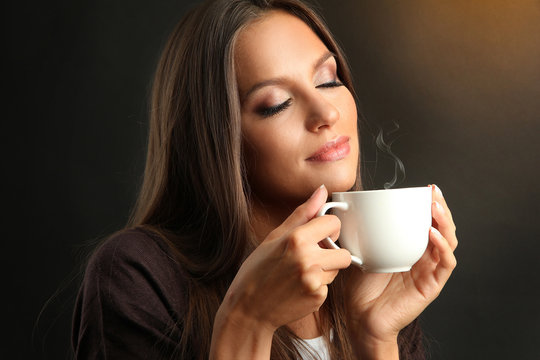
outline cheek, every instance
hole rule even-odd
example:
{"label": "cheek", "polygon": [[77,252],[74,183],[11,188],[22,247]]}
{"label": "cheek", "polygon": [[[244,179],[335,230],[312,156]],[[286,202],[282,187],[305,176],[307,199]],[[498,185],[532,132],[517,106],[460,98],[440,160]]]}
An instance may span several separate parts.
{"label": "cheek", "polygon": [[291,169],[295,169],[299,168],[295,151],[297,147],[294,143],[280,135],[279,137],[264,132],[261,136],[254,138],[248,142],[244,140],[244,153],[246,164],[246,169],[248,181],[251,189],[258,199],[264,202],[268,201],[271,202],[279,198],[284,195],[284,189],[294,188],[294,186],[297,176],[292,175]]}
{"label": "cheek", "polygon": [[244,154],[248,168],[248,173],[256,177],[274,169],[278,170],[283,167],[285,168],[290,167],[297,155],[295,152],[298,148],[297,143],[299,136],[290,129],[284,128],[288,131],[279,130],[268,124],[261,124],[244,130]]}
{"label": "cheek", "polygon": [[343,101],[341,105],[344,122],[349,128],[357,129],[357,118],[358,120],[356,104],[353,97],[351,93],[347,90],[347,96],[342,97]]}
{"label": "cheek", "polygon": [[350,158],[347,162],[351,168],[351,172],[353,172],[356,176],[356,170],[360,153],[359,143],[358,124],[358,117],[356,105],[351,93],[347,89],[347,96],[342,96],[343,101],[340,103],[342,114],[342,121],[341,123],[343,131],[349,135],[351,139],[351,149]]}
{"label": "cheek", "polygon": [[267,160],[271,160],[276,157],[290,157],[297,147],[297,144],[302,134],[301,124],[296,120],[298,115],[294,113],[280,114],[276,117],[264,118],[253,118],[248,115],[242,123],[244,142],[248,144],[253,151],[255,157]]}

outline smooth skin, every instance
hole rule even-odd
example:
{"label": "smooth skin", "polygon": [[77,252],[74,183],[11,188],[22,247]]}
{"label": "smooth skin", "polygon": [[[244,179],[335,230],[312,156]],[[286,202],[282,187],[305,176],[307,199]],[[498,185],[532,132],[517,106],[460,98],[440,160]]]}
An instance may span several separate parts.
{"label": "smooth skin", "polygon": [[[275,11],[249,25],[238,37],[235,52],[236,72],[241,101],[242,126],[250,187],[266,211],[270,206],[272,212],[282,212],[272,228],[276,228],[295,208],[306,200],[316,188],[323,184],[331,191],[351,189],[355,181],[359,151],[356,104],[350,91],[342,85],[337,75],[337,66],[334,56],[304,22],[293,16],[282,12]],[[350,152],[347,157],[339,161],[307,161],[321,146],[341,136],[349,137]],[[260,111],[281,107],[288,102],[288,106],[270,116],[261,115]]]}
{"label": "smooth skin", "polygon": [[[335,240],[339,237],[340,220],[331,214],[316,218],[317,211],[328,199],[329,192],[347,190],[354,184],[359,153],[356,123],[356,106],[348,88],[339,85],[334,57],[308,26],[296,17],[280,11],[273,11],[246,27],[238,37],[235,50],[237,79],[242,105],[242,122],[250,184],[254,193],[252,225],[261,243],[244,262],[232,283],[216,315],[212,339],[211,359],[269,359],[273,332],[285,324],[301,338],[312,338],[320,335],[318,312],[326,298],[329,286],[340,270],[350,267],[351,257],[346,249],[322,249],[318,243],[327,236]],[[433,185],[433,222],[427,251],[409,272],[390,274],[365,273],[352,266],[346,272],[348,284],[347,305],[349,336],[357,354],[367,359],[398,359],[397,335],[437,297],[456,265],[453,253],[457,243],[452,217],[440,190]],[[322,145],[340,136],[350,137],[350,151],[345,158],[334,161],[309,161],[309,157]]]}

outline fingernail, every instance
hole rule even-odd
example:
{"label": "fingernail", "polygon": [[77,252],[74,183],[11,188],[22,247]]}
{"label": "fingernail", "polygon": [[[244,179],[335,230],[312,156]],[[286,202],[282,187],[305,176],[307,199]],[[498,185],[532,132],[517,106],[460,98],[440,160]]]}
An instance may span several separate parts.
{"label": "fingernail", "polygon": [[325,186],[323,183],[322,185],[317,188],[310,197],[310,199],[316,196]]}
{"label": "fingernail", "polygon": [[433,203],[438,210],[442,212],[444,212],[444,210],[442,206],[439,202],[435,201],[433,201]]}
{"label": "fingernail", "polygon": [[431,227],[431,232],[432,232],[438,237],[442,237],[442,235],[435,227]]}
{"label": "fingernail", "polygon": [[442,192],[438,186],[436,185],[434,185],[435,190],[438,195],[443,196]]}

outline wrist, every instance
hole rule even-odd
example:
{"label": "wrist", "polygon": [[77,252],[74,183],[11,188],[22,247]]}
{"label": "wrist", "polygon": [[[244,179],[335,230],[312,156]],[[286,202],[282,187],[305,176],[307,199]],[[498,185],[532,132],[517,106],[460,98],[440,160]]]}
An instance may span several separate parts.
{"label": "wrist", "polygon": [[357,327],[353,330],[349,330],[349,337],[355,353],[359,358],[373,360],[399,360],[399,351],[397,339],[397,335],[390,335],[383,338],[373,336],[365,331],[361,327]]}
{"label": "wrist", "polygon": [[353,348],[358,357],[363,359],[370,360],[399,360],[399,350],[396,337],[396,340],[392,340],[384,341],[368,339],[358,339],[357,342],[353,342]]}
{"label": "wrist", "polygon": [[270,326],[247,314],[238,306],[233,306],[225,299],[216,314],[213,328],[210,358],[222,360],[243,358],[264,359],[269,359],[271,350],[272,340],[275,329]]}

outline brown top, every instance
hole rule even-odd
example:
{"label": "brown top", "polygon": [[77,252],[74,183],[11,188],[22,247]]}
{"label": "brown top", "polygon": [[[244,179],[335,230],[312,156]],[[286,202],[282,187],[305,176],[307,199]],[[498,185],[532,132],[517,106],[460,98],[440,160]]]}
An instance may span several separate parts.
{"label": "brown top", "polygon": [[[90,258],[77,299],[73,318],[72,343],[76,359],[169,359],[178,358],[178,346],[182,332],[185,307],[187,300],[187,277],[173,257],[171,251],[165,241],[153,234],[141,229],[134,229],[120,232],[107,239]],[[400,359],[425,359],[421,331],[416,320],[399,334],[409,341],[400,342]],[[188,349],[193,354],[197,354],[199,349]]]}
{"label": "brown top", "polygon": [[183,310],[186,299],[186,278],[163,240],[143,230],[135,229],[121,232],[108,239],[91,257],[77,298],[73,321],[72,342],[76,359],[169,359],[173,357],[182,331]]}

